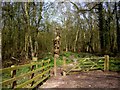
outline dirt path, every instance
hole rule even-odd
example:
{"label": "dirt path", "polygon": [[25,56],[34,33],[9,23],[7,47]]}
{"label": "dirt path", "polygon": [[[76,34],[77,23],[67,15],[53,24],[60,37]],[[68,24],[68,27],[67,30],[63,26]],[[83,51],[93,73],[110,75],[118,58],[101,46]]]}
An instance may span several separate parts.
{"label": "dirt path", "polygon": [[120,73],[114,72],[104,72],[100,70],[95,70],[97,71],[80,72],[75,74],[68,75],[64,77],[59,75],[60,76],[53,77],[53,76],[51,77],[45,82],[44,83],[40,88],[120,88]]}

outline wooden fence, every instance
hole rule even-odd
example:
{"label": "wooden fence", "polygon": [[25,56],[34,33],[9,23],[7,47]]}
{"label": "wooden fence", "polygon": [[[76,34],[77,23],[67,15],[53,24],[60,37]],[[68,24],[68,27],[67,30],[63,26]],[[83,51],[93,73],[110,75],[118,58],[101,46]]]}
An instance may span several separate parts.
{"label": "wooden fence", "polygon": [[[71,66],[66,64],[66,59],[67,58],[63,57],[63,76],[67,76],[65,75],[72,71],[80,71],[85,69],[79,67],[83,67],[82,66],[86,68],[87,66],[89,71],[91,69],[96,69],[97,64],[98,65],[98,62],[102,64],[99,64],[99,65],[103,66],[104,71],[109,71],[109,56],[108,55],[104,55],[104,57],[98,57],[92,58],[94,57],[90,58],[78,58],[80,59],[76,61],[78,62],[73,62],[72,64],[73,66],[69,67]],[[99,61],[102,60],[104,61]]]}
{"label": "wooden fence", "polygon": [[[49,59],[45,61],[42,60],[41,62],[32,62],[29,64],[22,65],[9,67],[9,68],[0,69],[0,74],[5,75],[7,73],[9,73],[10,74],[11,72],[11,77],[9,79],[3,80],[2,81],[0,84],[2,84],[2,88],[34,88],[39,84],[41,83],[50,76],[50,59]],[[27,68],[25,67],[29,68],[29,71],[28,71],[24,73],[20,72],[22,73],[17,73],[21,70],[19,69]],[[25,80],[24,81],[20,83],[21,79],[22,81],[23,79],[27,79]]]}

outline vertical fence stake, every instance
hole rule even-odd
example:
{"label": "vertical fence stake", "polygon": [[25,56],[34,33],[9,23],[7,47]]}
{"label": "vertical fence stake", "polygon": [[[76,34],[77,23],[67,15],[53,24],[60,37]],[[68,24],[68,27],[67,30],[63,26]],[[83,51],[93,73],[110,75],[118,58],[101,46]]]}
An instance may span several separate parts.
{"label": "vertical fence stake", "polygon": [[57,76],[57,71],[56,68],[57,70],[56,65],[56,57],[54,57],[54,76]]}
{"label": "vertical fence stake", "polygon": [[[16,74],[16,70],[12,70],[14,71],[11,71],[11,78],[14,78]],[[17,84],[16,80],[15,82],[14,80],[12,84],[12,89],[14,89],[14,88]],[[15,67],[15,65],[13,65],[10,67]]]}
{"label": "vertical fence stake", "polygon": [[[42,67],[44,67],[44,60],[42,60]],[[44,74],[43,73],[42,78],[44,77]],[[44,72],[44,70],[43,68],[42,73]]]}
{"label": "vertical fence stake", "polygon": [[65,73],[66,67],[66,59],[67,58],[63,57],[63,76],[66,76],[66,71]]}
{"label": "vertical fence stake", "polygon": [[104,55],[105,59],[104,64],[104,71],[109,71],[109,55]]}
{"label": "vertical fence stake", "polygon": [[[35,67],[35,66],[34,64],[31,68],[31,71],[33,71]],[[31,80],[34,76],[34,73],[32,73],[31,78]],[[34,82],[35,81],[32,81],[31,86],[33,86]]]}
{"label": "vertical fence stake", "polygon": [[[48,65],[51,65],[50,64],[50,60],[49,58]],[[49,71],[49,78],[50,76],[50,70]],[[50,69],[50,67],[50,66],[47,68]]]}

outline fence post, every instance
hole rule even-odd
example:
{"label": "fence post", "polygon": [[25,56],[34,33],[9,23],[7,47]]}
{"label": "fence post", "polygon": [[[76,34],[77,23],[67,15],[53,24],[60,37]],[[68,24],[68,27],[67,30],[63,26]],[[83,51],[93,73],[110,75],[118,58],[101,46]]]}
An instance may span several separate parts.
{"label": "fence post", "polygon": [[54,57],[54,76],[57,76],[57,71],[56,68],[57,70],[56,63],[56,57]]}
{"label": "fence post", "polygon": [[[49,58],[48,64],[50,65],[50,60]],[[50,76],[50,70],[49,71],[49,78]],[[50,67],[49,65],[48,69],[50,69]]]}
{"label": "fence post", "polygon": [[[44,60],[42,60],[42,67],[44,67]],[[44,68],[42,71],[43,74],[44,70]],[[42,75],[42,79],[44,76],[45,75]]]}
{"label": "fence post", "polygon": [[66,67],[66,57],[63,57],[63,76],[66,76],[66,71],[65,73]]}
{"label": "fence post", "polygon": [[109,71],[109,55],[104,55],[105,59],[104,64],[104,71]]}
{"label": "fence post", "polygon": [[[35,66],[34,64],[31,68],[31,71],[33,71],[35,67]],[[34,76],[34,73],[32,73],[31,78],[31,80]],[[31,86],[33,86],[34,82],[35,81],[32,81]]]}
{"label": "fence post", "polygon": [[[11,78],[14,78],[16,74],[16,70],[12,70],[14,71],[11,71]],[[12,89],[14,89],[14,88],[17,84],[16,80],[15,82],[14,80],[12,84]],[[15,65],[13,65],[10,67],[15,67]]]}

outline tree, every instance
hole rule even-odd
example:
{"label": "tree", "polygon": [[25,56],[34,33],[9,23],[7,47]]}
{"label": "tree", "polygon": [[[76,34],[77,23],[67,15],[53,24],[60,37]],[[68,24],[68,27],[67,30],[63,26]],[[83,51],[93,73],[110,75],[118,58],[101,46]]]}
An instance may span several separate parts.
{"label": "tree", "polygon": [[[120,31],[119,27],[120,23],[119,25],[119,20],[120,16],[119,18],[120,14],[119,16],[120,8],[120,2],[116,3],[115,1],[115,9],[116,19],[116,23],[117,35],[117,42],[118,52],[120,52]],[[117,9],[118,7],[118,11]]]}

